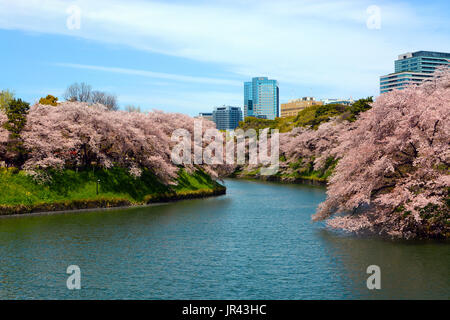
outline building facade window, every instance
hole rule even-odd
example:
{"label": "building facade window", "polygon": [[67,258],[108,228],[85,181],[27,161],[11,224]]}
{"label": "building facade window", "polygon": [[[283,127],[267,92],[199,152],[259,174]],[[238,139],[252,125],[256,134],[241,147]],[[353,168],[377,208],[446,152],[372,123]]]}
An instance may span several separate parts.
{"label": "building facade window", "polygon": [[386,75],[380,77],[380,93],[387,92],[396,89],[402,89],[411,84],[418,84],[430,78],[431,78],[437,67],[444,65],[450,66],[450,53],[423,51],[418,51],[416,52],[399,55],[398,59],[394,62],[395,66],[395,72],[390,74]]}
{"label": "building facade window", "polygon": [[244,117],[248,117],[250,116],[257,117],[264,116],[268,119],[274,119],[279,116],[279,94],[278,81],[269,79],[266,77],[254,77],[251,82],[244,82]]}
{"label": "building facade window", "polygon": [[220,130],[234,130],[239,125],[239,121],[242,121],[242,112],[241,108],[237,107],[229,106],[222,106],[220,107],[215,107],[212,114],[213,120],[216,124],[216,128]]}

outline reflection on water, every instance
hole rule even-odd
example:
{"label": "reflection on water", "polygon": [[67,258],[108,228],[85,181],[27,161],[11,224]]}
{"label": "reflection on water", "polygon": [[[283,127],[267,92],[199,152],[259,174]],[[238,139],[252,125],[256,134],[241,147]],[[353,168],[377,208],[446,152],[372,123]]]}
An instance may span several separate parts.
{"label": "reflection on water", "polygon": [[[368,299],[450,299],[450,254],[448,242],[426,241],[397,241],[373,238],[362,238],[339,236],[327,230],[321,230],[316,233],[325,241],[329,255],[340,260],[342,268],[341,273],[348,275],[348,281],[352,283],[354,289],[360,297]],[[382,290],[367,290],[365,283],[367,276],[360,272],[364,268],[370,265],[377,265],[381,268],[382,282]]]}
{"label": "reflection on water", "polygon": [[[448,273],[450,262],[448,243],[391,241],[347,236],[326,230],[322,224],[312,224],[310,217],[325,196],[324,188],[248,181],[227,180],[227,196],[141,208],[95,212],[0,219],[0,299],[33,298],[95,299],[122,298],[145,299],[293,299],[424,298],[448,299],[450,290]],[[366,267],[372,264],[380,265],[382,275],[382,290],[370,292],[366,287]],[[81,290],[69,291],[66,287],[66,267],[72,264],[80,266],[82,275]]]}

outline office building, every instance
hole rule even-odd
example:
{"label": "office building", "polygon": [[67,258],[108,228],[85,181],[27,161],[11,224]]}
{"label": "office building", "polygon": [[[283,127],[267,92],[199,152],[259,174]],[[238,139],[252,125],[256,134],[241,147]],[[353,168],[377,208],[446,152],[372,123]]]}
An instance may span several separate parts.
{"label": "office building", "polygon": [[195,118],[199,118],[208,120],[213,121],[213,113],[208,113],[202,112],[204,113],[199,113],[199,115],[194,117]]}
{"label": "office building", "polygon": [[281,104],[281,117],[285,117],[296,116],[299,112],[307,107],[314,105],[321,105],[324,103],[321,101],[316,101],[314,97],[304,97],[300,99],[291,100],[287,103],[285,103]]}
{"label": "office building", "polygon": [[270,119],[272,120],[279,116],[279,92],[278,81],[269,79],[266,77],[254,77],[251,82],[244,82],[244,117],[261,117],[265,116],[266,119]]}
{"label": "office building", "polygon": [[398,73],[394,73],[390,74],[380,77],[380,94],[391,91],[395,89],[399,89],[400,90],[411,84],[419,84],[425,80],[433,77],[432,74],[423,73],[407,72],[402,72]]}
{"label": "office building", "polygon": [[416,51],[418,52],[402,54],[398,56],[398,60],[395,61],[395,73],[404,72],[406,71],[432,74],[438,66],[442,65],[446,65],[450,64],[450,53],[435,52],[425,51]]}
{"label": "office building", "polygon": [[241,108],[237,107],[229,106],[222,106],[220,107],[215,107],[212,114],[213,120],[216,124],[216,128],[220,130],[234,130],[239,125],[239,121],[242,121],[242,113]]}
{"label": "office building", "polygon": [[423,51],[418,51],[416,52],[411,52],[399,55],[397,60],[395,62],[395,72],[390,74],[386,75],[380,77],[380,93],[388,92],[394,89],[402,89],[411,84],[419,84],[424,81],[433,77],[434,72],[438,66],[446,65],[450,65],[450,53]]}

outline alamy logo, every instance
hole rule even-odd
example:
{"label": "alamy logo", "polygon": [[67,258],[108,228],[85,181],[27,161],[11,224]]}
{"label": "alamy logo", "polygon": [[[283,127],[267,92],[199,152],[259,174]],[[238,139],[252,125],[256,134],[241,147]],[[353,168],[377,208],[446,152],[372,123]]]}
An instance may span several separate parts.
{"label": "alamy logo", "polygon": [[370,265],[369,267],[368,265],[366,272],[367,274],[371,274],[367,280],[366,283],[368,289],[370,290],[377,289],[381,289],[381,271],[379,266],[375,265]]}
{"label": "alamy logo", "polygon": [[257,133],[254,129],[249,129],[245,131],[241,129],[229,130],[222,132],[216,129],[208,128],[203,135],[202,120],[194,120],[194,135],[193,140],[190,132],[185,129],[177,129],[172,134],[171,140],[178,143],[172,148],[171,155],[172,162],[177,165],[186,164],[206,164],[210,165],[231,164],[235,164],[242,165],[246,163],[246,155],[248,153],[249,165],[262,165],[261,175],[272,175],[278,172],[279,164],[279,129],[272,129],[268,139],[269,129],[263,129],[259,131],[259,140]]}
{"label": "alamy logo", "polygon": [[81,27],[81,10],[79,6],[75,5],[72,5],[67,8],[66,13],[69,14],[66,21],[66,25],[69,30],[79,30]]}
{"label": "alamy logo", "polygon": [[381,8],[376,5],[372,5],[368,7],[366,11],[369,16],[366,21],[366,25],[368,29],[381,29]]}
{"label": "alamy logo", "polygon": [[69,265],[65,273],[70,274],[66,282],[66,285],[69,290],[72,290],[77,289],[77,290],[81,289],[81,272],[79,266],[75,265]]}

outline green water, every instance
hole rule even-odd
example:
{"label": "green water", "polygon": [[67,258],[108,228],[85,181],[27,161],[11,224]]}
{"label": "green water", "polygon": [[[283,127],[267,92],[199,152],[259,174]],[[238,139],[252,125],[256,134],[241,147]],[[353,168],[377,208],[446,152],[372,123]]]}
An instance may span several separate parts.
{"label": "green water", "polygon": [[[263,299],[450,299],[450,243],[431,241],[409,242],[355,237],[327,230],[322,223],[311,223],[310,216],[325,197],[324,188],[237,180],[227,180],[227,196],[181,202],[145,208],[0,219],[0,299]],[[366,284],[368,265],[378,265],[381,269],[381,290],[368,290]],[[81,290],[68,290],[66,268],[70,265],[78,265],[81,270]]]}

